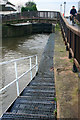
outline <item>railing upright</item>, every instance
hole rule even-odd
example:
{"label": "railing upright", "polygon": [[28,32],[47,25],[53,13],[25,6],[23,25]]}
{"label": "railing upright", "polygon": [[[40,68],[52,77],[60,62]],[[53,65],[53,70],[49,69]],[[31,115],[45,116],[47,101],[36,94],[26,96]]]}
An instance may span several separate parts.
{"label": "railing upright", "polygon": [[31,72],[30,70],[31,79],[32,81],[32,62],[30,57],[30,66]]}
{"label": "railing upright", "polygon": [[17,64],[18,63],[14,62],[15,66],[15,69],[16,81],[17,92],[17,96],[19,96],[19,89],[18,76],[17,68]]}
{"label": "railing upright", "polygon": [[36,73],[38,70],[38,57],[36,55]]}

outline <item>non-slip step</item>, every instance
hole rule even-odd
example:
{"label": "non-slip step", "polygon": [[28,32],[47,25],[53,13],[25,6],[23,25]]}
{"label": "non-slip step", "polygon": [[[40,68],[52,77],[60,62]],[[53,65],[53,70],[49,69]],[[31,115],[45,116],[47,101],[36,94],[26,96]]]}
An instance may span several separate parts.
{"label": "non-slip step", "polygon": [[34,93],[37,92],[50,93],[54,93],[54,90],[46,90],[34,89],[36,90],[32,89],[26,89],[25,88],[26,92],[30,92]]}
{"label": "non-slip step", "polygon": [[42,75],[38,75],[38,77],[47,78],[48,79],[49,78],[53,78],[53,75],[50,75],[44,74]]}
{"label": "non-slip step", "polygon": [[41,96],[36,96],[30,95],[32,96],[22,96],[18,98],[19,99],[17,100],[22,99],[29,101],[54,101],[55,96],[53,97]]}
{"label": "non-slip step", "polygon": [[49,116],[51,115],[36,114],[38,115],[34,114],[21,114],[9,113],[5,113],[2,118],[1,120],[55,120],[55,116],[53,115]]}
{"label": "non-slip step", "polygon": [[44,94],[44,96],[47,95],[49,97],[48,95],[52,95],[55,94],[55,90],[42,90],[36,89],[38,90],[28,89],[29,90],[25,89],[22,95],[22,96],[26,96],[29,92],[31,96],[33,93],[33,97],[36,93],[36,95],[41,96]]}
{"label": "non-slip step", "polygon": [[33,81],[34,80],[43,80],[41,81],[48,80],[54,80],[54,75],[52,79],[52,77],[49,77],[45,78],[47,77],[42,77],[40,73],[38,73],[38,75],[34,77]]}
{"label": "non-slip step", "polygon": [[[40,114],[49,115],[53,115],[55,107],[55,104],[53,107],[54,109],[48,107],[48,109],[46,106],[46,109],[42,108],[43,109],[39,108],[40,104],[39,106],[35,106],[34,108],[29,106],[30,105],[26,106],[23,106],[22,104],[22,107],[18,107],[17,109],[16,107],[10,111],[13,113],[19,113],[32,114]],[[21,106],[21,105],[20,104],[20,106]],[[24,108],[23,109],[23,107],[24,107]]]}
{"label": "non-slip step", "polygon": [[34,101],[32,100],[30,101],[26,99],[17,99],[16,102],[16,104],[34,104],[39,105],[39,104],[44,106],[45,105],[51,105],[55,103],[51,101],[47,101],[43,100],[44,101],[40,100],[36,100]]}
{"label": "non-slip step", "polygon": [[[44,112],[52,112],[53,114],[55,107],[55,105],[50,106],[48,105],[45,106],[44,104],[44,106],[40,105],[31,104],[33,105],[29,104],[29,105],[22,104],[18,104],[16,105],[14,106],[16,107],[12,107],[10,112],[15,112],[16,114],[18,110],[23,110],[27,113],[29,111],[39,111],[40,112],[41,110],[42,114]],[[9,111],[8,110],[8,112],[9,112]]]}
{"label": "non-slip step", "polygon": [[33,92],[27,92],[26,94],[26,90],[25,93],[24,91],[22,95],[25,96],[33,96],[31,95],[36,96],[43,96],[50,97],[54,97],[55,95],[55,91],[51,93],[47,94],[49,93],[45,92],[47,93],[43,92],[37,92],[31,93]]}
{"label": "non-slip step", "polygon": [[24,90],[29,90],[27,89],[31,90],[29,89],[33,90],[31,89],[35,90],[37,89],[38,90],[54,90],[56,88],[53,86],[31,86],[33,85],[29,86]]}
{"label": "non-slip step", "polygon": [[43,82],[37,81],[39,82],[34,81],[30,83],[30,85],[34,85],[39,86],[40,85],[49,86],[53,86],[54,85],[53,81],[52,83],[48,82]]}
{"label": "non-slip step", "polygon": [[50,116],[54,114],[54,111],[50,111],[49,109],[49,111],[45,110],[38,110],[34,109],[36,110],[28,109],[19,109],[19,111],[18,109],[16,113],[23,113],[27,114],[25,113],[30,114],[39,114],[50,115]]}
{"label": "non-slip step", "polygon": [[15,101],[22,101],[20,100],[24,101],[22,100],[27,101],[31,102],[30,101],[33,103],[35,100],[35,102],[38,101],[38,102],[41,101],[42,103],[45,102],[49,101],[50,102],[54,101],[54,98],[56,97],[48,97],[42,96],[44,97],[38,96],[20,96],[22,97],[17,97],[19,98]]}
{"label": "non-slip step", "polygon": [[35,82],[39,83],[37,82],[44,83],[52,83],[53,85],[54,81],[55,80],[47,79],[36,79],[32,81],[31,82],[31,83]]}
{"label": "non-slip step", "polygon": [[22,104],[27,105],[25,104],[29,105],[29,104],[38,106],[39,105],[43,106],[43,108],[46,104],[46,106],[50,105],[48,106],[52,105],[51,106],[55,104],[54,100],[52,101],[40,100],[36,100],[36,98],[33,102],[33,100],[29,100],[25,98],[27,97],[20,97],[15,100],[17,101],[15,101],[13,106],[15,107],[18,103],[19,105]]}
{"label": "non-slip step", "polygon": [[38,81],[45,82],[53,82],[55,81],[51,78],[40,78],[42,79],[38,78],[37,80],[37,78],[32,81],[40,82]]}

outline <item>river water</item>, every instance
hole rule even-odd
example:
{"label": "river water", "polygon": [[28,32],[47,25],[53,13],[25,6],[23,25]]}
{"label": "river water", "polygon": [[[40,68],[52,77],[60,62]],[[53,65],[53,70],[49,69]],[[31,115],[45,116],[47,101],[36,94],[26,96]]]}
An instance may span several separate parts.
{"label": "river water", "polygon": [[[37,54],[38,56],[38,64],[39,64],[41,57],[41,55],[43,51],[49,37],[49,34],[34,34],[36,35],[32,35],[23,37],[11,38],[7,38],[2,40],[2,61],[8,61],[14,59],[20,58],[22,57],[31,56]],[[7,88],[1,95],[0,93],[0,116],[3,113],[14,100],[17,96],[16,87],[16,83],[14,83],[11,87]],[[0,68],[2,71],[2,80],[0,76],[0,88],[3,87],[15,79],[15,71],[14,64],[12,63],[9,64],[5,65],[4,64],[1,69],[1,65]],[[19,76],[24,72],[30,68],[30,66],[29,59],[27,60],[25,60],[17,62],[18,76]],[[30,73],[28,73],[28,74],[24,76],[24,77],[19,80],[19,85],[20,93],[30,81]],[[35,63],[35,59],[32,59],[32,65],[36,64]],[[35,69],[31,72],[33,72],[33,78],[35,74]]]}

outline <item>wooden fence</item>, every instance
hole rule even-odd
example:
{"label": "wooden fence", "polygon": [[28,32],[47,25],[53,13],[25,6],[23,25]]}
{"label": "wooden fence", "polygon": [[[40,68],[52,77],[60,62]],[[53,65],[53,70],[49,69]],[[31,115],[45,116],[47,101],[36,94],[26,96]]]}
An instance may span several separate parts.
{"label": "wooden fence", "polygon": [[59,14],[59,20],[62,33],[65,43],[67,51],[68,49],[69,51],[69,58],[73,58],[73,71],[75,72],[79,71],[80,73],[80,27],[77,26],[75,27],[69,24],[66,19],[61,15],[63,14]]}

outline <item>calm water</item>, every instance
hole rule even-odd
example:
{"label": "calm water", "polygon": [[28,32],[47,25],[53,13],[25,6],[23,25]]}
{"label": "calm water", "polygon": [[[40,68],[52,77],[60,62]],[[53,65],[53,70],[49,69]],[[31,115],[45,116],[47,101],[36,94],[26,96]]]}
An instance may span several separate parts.
{"label": "calm water", "polygon": [[[21,37],[13,38],[3,39],[2,44],[2,61],[7,61],[18,58],[29,56],[37,54],[38,56],[38,64],[39,64],[44,47],[46,44],[49,37],[49,34],[38,34],[34,35],[25,37]],[[16,97],[17,96],[16,91],[16,84],[14,83],[11,87],[7,88],[2,94],[1,96],[0,94],[0,114],[3,113],[6,108],[11,104]],[[0,76],[0,88],[3,87],[15,79],[15,73],[14,64],[10,63],[12,64],[4,65],[3,64],[2,68],[0,66],[0,69],[2,69],[2,78]],[[17,62],[18,72],[18,76],[22,74],[23,72],[27,71],[30,67],[29,60],[22,60],[24,61]],[[21,79],[19,81],[19,85],[20,93],[26,85],[30,82],[30,73],[26,75]],[[35,61],[35,59],[32,59],[32,65],[34,65]],[[33,70],[33,77],[35,73],[35,70]]]}

